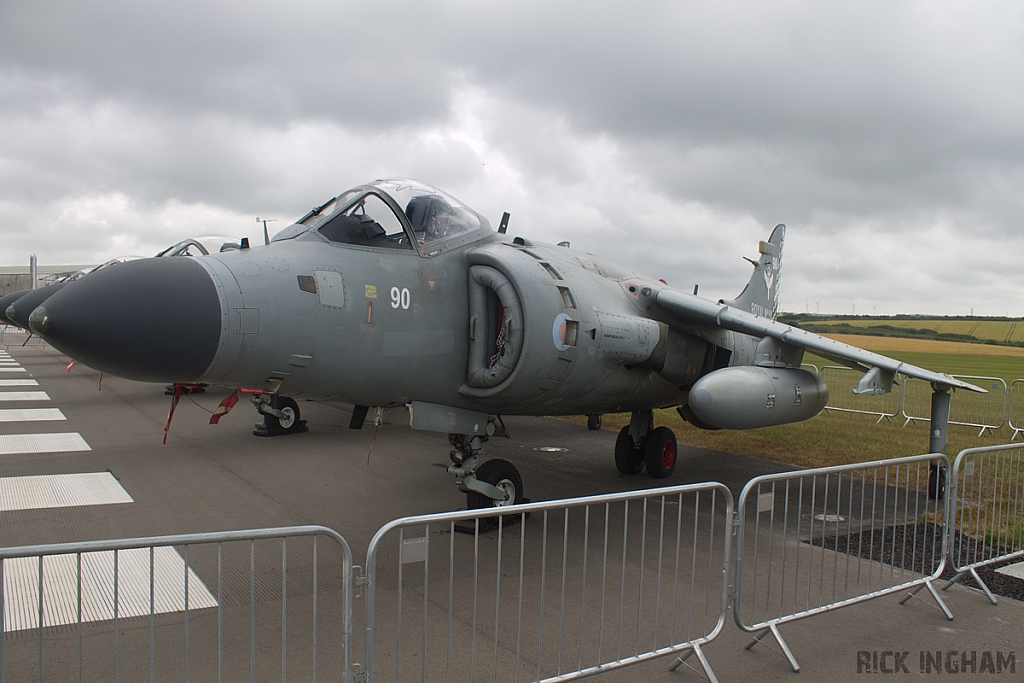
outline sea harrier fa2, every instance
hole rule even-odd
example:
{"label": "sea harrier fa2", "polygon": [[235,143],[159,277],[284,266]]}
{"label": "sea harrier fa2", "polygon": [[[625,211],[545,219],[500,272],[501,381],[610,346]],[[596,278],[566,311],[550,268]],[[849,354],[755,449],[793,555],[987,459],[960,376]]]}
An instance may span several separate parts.
{"label": "sea harrier fa2", "polygon": [[613,457],[620,473],[670,476],[676,463],[676,438],[669,428],[654,426],[653,408],[676,407],[685,419],[701,428],[746,429],[810,419],[825,407],[829,390],[818,376],[799,367],[805,349],[864,372],[857,393],[889,392],[896,373],[931,381],[936,387],[977,389],[958,380],[775,322],[784,226],[778,226],[761,246],[750,282],[735,300],[713,302],[590,254],[506,235],[507,213],[496,232],[482,215],[440,190],[412,180],[380,180],[345,192],[317,207],[264,245],[187,258],[136,260],[96,272],[57,292],[30,315],[31,328],[62,352],[97,370],[138,381],[218,385],[249,392],[271,431],[292,431],[300,425],[297,398],[338,401],[354,405],[351,427],[360,428],[367,416],[450,435],[452,465],[448,469],[473,508],[522,501],[522,481],[514,465],[500,459],[480,463],[483,442],[502,430],[502,415],[592,415],[631,411],[631,423],[619,433]]}

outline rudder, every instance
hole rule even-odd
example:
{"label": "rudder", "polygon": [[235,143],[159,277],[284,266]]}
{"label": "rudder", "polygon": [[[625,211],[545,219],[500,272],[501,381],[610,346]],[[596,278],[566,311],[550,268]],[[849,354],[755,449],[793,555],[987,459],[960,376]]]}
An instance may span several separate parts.
{"label": "rudder", "polygon": [[722,300],[721,302],[761,317],[775,319],[778,312],[778,296],[781,267],[782,250],[785,237],[785,224],[779,224],[773,230],[768,240],[759,242],[760,259],[756,262],[751,259],[746,259],[754,265],[754,272],[742,292],[733,300]]}

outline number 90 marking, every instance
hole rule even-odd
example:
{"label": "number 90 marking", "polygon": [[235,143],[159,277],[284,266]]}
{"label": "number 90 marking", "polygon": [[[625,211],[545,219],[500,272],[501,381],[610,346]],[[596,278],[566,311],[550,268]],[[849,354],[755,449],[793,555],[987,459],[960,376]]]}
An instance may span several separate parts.
{"label": "number 90 marking", "polygon": [[402,288],[401,290],[397,287],[392,287],[390,291],[391,306],[396,309],[400,307],[403,309],[408,309],[410,305],[410,291],[406,288]]}

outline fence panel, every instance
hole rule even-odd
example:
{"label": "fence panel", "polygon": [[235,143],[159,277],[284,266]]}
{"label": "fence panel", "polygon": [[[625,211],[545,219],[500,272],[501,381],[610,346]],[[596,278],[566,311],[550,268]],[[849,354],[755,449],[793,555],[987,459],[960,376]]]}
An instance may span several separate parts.
{"label": "fence panel", "polygon": [[1014,441],[1018,434],[1024,432],[1024,379],[1015,379],[1011,384],[1007,411],[1009,426],[1013,431],[1010,441]]}
{"label": "fence panel", "polygon": [[0,346],[6,349],[25,347],[39,348],[43,346],[44,342],[39,336],[32,335],[18,327],[11,325],[0,325]]}
{"label": "fence panel", "polygon": [[952,616],[930,582],[943,573],[946,535],[935,513],[944,511],[944,502],[929,500],[928,489],[935,486],[938,469],[949,465],[944,455],[934,454],[761,476],[748,481],[737,503],[738,522],[736,552],[734,619],[741,629],[756,634],[747,650],[771,633],[795,672],[800,668],[777,628],[780,624],[907,589],[926,587],[950,620]]}
{"label": "fence panel", "polygon": [[18,547],[0,549],[0,681],[55,680],[285,680],[351,679],[352,554],[343,537],[323,526],[294,527]]}
{"label": "fence panel", "polygon": [[825,411],[838,411],[874,415],[880,423],[883,419],[890,420],[901,413],[902,384],[889,393],[874,395],[853,393],[863,375],[863,372],[840,366],[823,366],[820,375],[829,388],[829,400]]}
{"label": "fence panel", "polygon": [[[979,436],[989,429],[999,429],[1006,421],[1006,415],[1008,394],[1006,382],[1000,378],[979,376],[954,375],[958,379],[971,382],[989,391],[983,394],[971,391],[957,391],[952,393],[950,404],[949,424],[954,424],[980,428]],[[903,378],[903,415],[905,419],[904,426],[912,422],[921,421],[929,422],[932,389],[928,383],[922,380],[910,378]]]}
{"label": "fence panel", "polygon": [[979,567],[1024,556],[1024,446],[1007,445],[963,450],[954,460],[951,488],[954,492],[948,523],[949,533],[949,563],[958,573],[943,585],[944,590],[969,573],[994,605],[997,601],[977,571]]}
{"label": "fence panel", "polygon": [[366,667],[369,681],[567,681],[670,654],[696,655],[705,675],[715,678],[700,647],[718,635],[725,621],[732,498],[726,486],[712,483],[522,505],[510,508],[497,518],[493,508],[407,518],[385,525],[373,539],[367,554]]}

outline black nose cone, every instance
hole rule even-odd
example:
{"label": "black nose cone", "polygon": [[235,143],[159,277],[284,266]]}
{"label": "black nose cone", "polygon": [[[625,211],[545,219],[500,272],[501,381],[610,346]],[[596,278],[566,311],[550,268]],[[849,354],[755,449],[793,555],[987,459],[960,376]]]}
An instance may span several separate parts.
{"label": "black nose cone", "polygon": [[65,287],[68,282],[58,282],[34,290],[30,290],[11,304],[6,310],[6,317],[15,325],[25,330],[29,330],[29,317],[34,310],[51,296]]}
{"label": "black nose cone", "polygon": [[142,259],[114,265],[100,270],[70,284],[33,311],[30,320],[31,329],[60,351],[97,370],[134,380],[157,382],[186,382],[198,380],[211,364],[218,348],[221,329],[221,305],[216,286],[205,268],[191,257]]}
{"label": "black nose cone", "polygon": [[13,324],[6,315],[6,309],[20,298],[33,290],[26,289],[24,290],[19,290],[0,297],[0,324]]}

